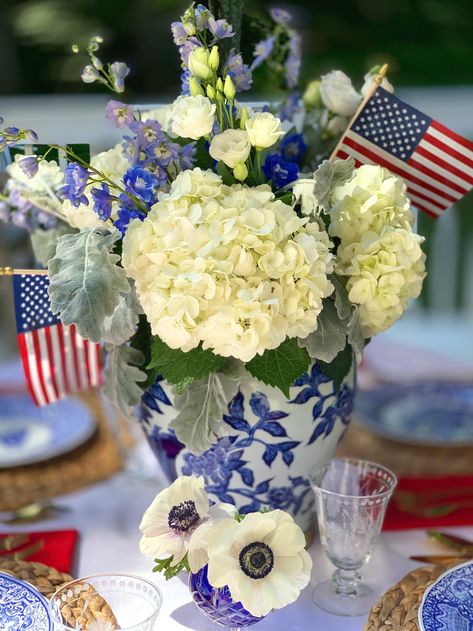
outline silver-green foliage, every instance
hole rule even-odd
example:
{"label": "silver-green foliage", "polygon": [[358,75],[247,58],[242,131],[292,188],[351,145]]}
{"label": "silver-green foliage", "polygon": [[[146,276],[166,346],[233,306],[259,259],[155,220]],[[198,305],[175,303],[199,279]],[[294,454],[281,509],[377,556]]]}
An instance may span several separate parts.
{"label": "silver-green foliage", "polygon": [[118,346],[106,346],[107,356],[107,364],[104,372],[106,380],[103,392],[112,404],[116,406],[125,416],[130,417],[132,413],[132,409],[140,403],[143,392],[138,383],[145,381],[148,376],[137,367],[144,363],[144,356],[142,352],[125,344]]}

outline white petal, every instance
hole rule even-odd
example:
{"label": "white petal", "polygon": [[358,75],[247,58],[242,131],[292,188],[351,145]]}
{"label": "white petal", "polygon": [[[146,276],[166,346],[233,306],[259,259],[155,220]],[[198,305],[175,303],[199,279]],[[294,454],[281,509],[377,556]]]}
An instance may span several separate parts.
{"label": "white petal", "polygon": [[287,556],[292,556],[297,554],[305,547],[305,538],[303,532],[295,523],[285,522],[279,524],[268,543],[276,555]]}
{"label": "white petal", "polygon": [[178,556],[180,561],[187,551],[188,542],[183,537],[174,535],[170,533],[166,533],[155,537],[143,536],[140,542],[140,548],[141,552],[152,559],[159,558],[166,558],[173,555],[175,563]]}
{"label": "white petal", "polygon": [[246,577],[241,571],[238,576],[229,585],[232,599],[240,601],[247,610],[253,615],[258,617],[266,615],[274,608],[278,597],[274,585],[266,579],[253,579]]}
{"label": "white petal", "polygon": [[249,543],[260,541],[264,541],[265,537],[275,529],[276,525],[275,521],[269,517],[269,513],[265,514],[259,513],[249,513],[239,525],[238,532],[235,541],[235,546],[242,548]]}
{"label": "white petal", "polygon": [[222,552],[209,558],[208,567],[208,578],[211,585],[215,587],[223,587],[228,584],[232,574],[237,571],[240,573],[238,560],[231,556]]}

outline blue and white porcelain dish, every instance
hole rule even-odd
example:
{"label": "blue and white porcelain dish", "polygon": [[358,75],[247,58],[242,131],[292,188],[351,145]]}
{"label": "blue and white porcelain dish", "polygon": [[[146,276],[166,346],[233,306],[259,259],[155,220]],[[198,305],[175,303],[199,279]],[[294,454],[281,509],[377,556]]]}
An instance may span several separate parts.
{"label": "blue and white porcelain dish", "polygon": [[419,382],[410,384],[388,385],[365,392],[359,392],[355,402],[354,415],[358,422],[380,436],[404,442],[436,446],[463,446],[473,444],[473,386],[466,383],[427,382]]}
{"label": "blue and white porcelain dish", "polygon": [[45,598],[31,585],[25,582],[6,574],[0,573],[0,629],[3,631],[53,631],[53,624],[50,616],[48,604]]}
{"label": "blue and white porcelain dish", "polygon": [[0,398],[0,469],[26,465],[46,460],[63,454],[79,446],[91,437],[96,428],[96,423],[89,409],[83,404],[75,400],[65,399],[45,407],[36,407],[29,396],[25,394],[2,394]]}
{"label": "blue and white porcelain dish", "polygon": [[473,627],[473,561],[469,561],[461,565],[454,567],[439,577],[426,591],[419,609],[418,620],[421,631],[471,631]]}

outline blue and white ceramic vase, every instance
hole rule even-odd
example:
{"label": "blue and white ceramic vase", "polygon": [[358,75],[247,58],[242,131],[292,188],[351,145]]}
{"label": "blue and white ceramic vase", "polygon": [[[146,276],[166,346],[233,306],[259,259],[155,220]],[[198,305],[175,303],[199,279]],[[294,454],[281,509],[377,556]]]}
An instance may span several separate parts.
{"label": "blue and white ceramic vase", "polygon": [[164,380],[160,379],[144,394],[141,407],[141,420],[150,445],[170,480],[180,475],[203,475],[206,481],[206,490],[214,500],[235,504],[242,514],[259,510],[265,506],[290,512],[304,532],[310,529],[313,498],[307,474],[314,464],[332,457],[350,421],[355,391],[355,374],[353,370],[348,374],[337,393],[333,382],[314,362],[310,371],[297,380],[290,390],[290,398],[286,399],[278,389],[266,385],[247,374],[241,381],[235,395],[235,384],[228,382],[229,402],[223,421],[228,427],[228,436],[222,438],[209,450],[198,456],[191,453],[176,438],[169,425],[177,414],[172,404],[172,389]]}
{"label": "blue and white ceramic vase", "polygon": [[264,618],[254,616],[243,607],[242,603],[233,601],[228,587],[219,588],[215,588],[208,582],[207,569],[205,565],[197,574],[189,573],[189,589],[193,599],[200,611],[214,622],[229,629],[234,628],[242,628],[251,626]]}

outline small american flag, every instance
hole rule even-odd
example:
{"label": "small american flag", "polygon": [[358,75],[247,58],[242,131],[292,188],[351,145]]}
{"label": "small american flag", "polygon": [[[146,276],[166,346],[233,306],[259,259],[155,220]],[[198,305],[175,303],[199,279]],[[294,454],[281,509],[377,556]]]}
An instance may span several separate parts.
{"label": "small american flag", "polygon": [[351,124],[338,146],[334,157],[344,159],[351,155],[355,160],[357,165],[366,164],[376,164],[385,167],[405,180],[409,197],[416,207],[434,217],[441,215],[443,211],[464,196],[473,186],[473,143],[469,141],[393,95],[379,86]]}
{"label": "small american flag", "polygon": [[74,326],[64,326],[58,318],[51,312],[48,292],[49,280],[47,276],[42,274],[13,274],[14,300],[19,347],[28,388],[36,404],[42,406],[54,402],[72,392],[100,385],[102,380],[102,375],[99,345],[90,342],[79,335]]}

